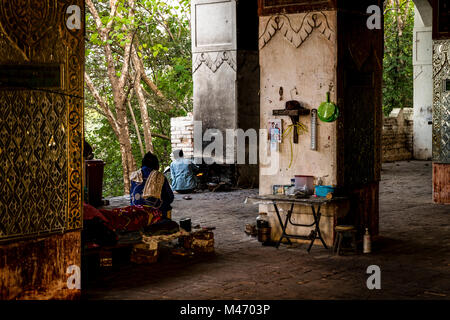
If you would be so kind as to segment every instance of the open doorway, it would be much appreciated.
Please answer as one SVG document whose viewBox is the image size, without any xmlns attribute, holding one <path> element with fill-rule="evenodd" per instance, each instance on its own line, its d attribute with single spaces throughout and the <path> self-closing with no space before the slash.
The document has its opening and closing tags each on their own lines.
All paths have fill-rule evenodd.
<svg viewBox="0 0 450 320">
<path fill-rule="evenodd" d="M 211 121 L 203 118 L 204 129 L 225 128 L 227 124 L 232 123 L 231 129 L 259 129 L 259 100 L 258 29 L 257 2 L 229 2 L 236 8 L 237 14 L 230 16 L 229 26 L 236 24 L 234 39 L 238 48 L 217 52 L 211 50 L 203 54 L 193 51 L 192 38 L 191 1 L 152 2 L 144 1 L 94 1 L 86 0 L 86 11 L 87 49 L 85 78 L 86 84 L 86 107 L 85 138 L 92 147 L 94 159 L 86 162 L 87 177 L 86 188 L 98 191 L 86 190 L 86 202 L 102 210 L 112 210 L 136 204 L 135 181 L 130 177 L 144 166 L 144 157 L 149 151 L 159 159 L 159 171 L 164 172 L 169 183 L 175 190 L 172 173 L 167 170 L 174 159 L 173 150 L 182 149 L 186 161 L 194 158 L 194 115 L 206 115 Z M 168 218 L 177 222 L 185 218 L 185 213 L 177 201 L 188 201 L 197 195 L 214 198 L 217 191 L 232 190 L 238 187 L 256 187 L 258 183 L 258 165 L 253 165 L 250 169 L 231 164 L 205 163 L 204 159 L 197 166 L 194 179 L 196 185 L 175 195 Z M 95 252 L 93 267 L 100 263 L 109 264 L 113 254 L 103 257 L 94 235 L 87 235 L 91 242 L 87 251 Z M 207 101 L 200 106 L 194 106 L 193 97 L 196 93 L 193 77 L 203 75 L 202 81 L 207 83 L 201 93 Z M 119 236 L 118 244 L 123 240 L 124 260 L 130 257 L 131 239 L 123 239 Z M 85 214 L 85 226 L 91 227 L 92 216 Z M 206 226 L 199 216 L 192 224 Z M 195 196 L 186 193 L 192 189 L 198 189 Z M 208 15 L 203 13 L 203 18 L 213 23 Z M 96 176 L 103 180 L 100 184 L 94 182 Z M 222 106 L 210 105 L 215 101 L 221 102 Z M 91 264 L 88 260 L 84 265 L 88 268 Z M 246 159 L 250 148 L 247 143 Z M 95 208 L 89 207 L 85 212 Z"/>
</svg>

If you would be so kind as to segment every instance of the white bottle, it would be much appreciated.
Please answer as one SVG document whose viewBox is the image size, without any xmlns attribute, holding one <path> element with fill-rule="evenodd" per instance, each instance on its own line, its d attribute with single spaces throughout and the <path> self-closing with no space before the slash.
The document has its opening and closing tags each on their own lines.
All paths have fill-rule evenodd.
<svg viewBox="0 0 450 320">
<path fill-rule="evenodd" d="M 371 253 L 371 238 L 369 232 L 367 227 L 364 235 L 363 242 L 363 253 Z"/>
</svg>

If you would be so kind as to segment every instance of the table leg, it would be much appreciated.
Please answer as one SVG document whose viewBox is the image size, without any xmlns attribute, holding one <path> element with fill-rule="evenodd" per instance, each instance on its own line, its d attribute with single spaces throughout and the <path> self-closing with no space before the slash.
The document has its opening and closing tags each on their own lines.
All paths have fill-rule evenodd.
<svg viewBox="0 0 450 320">
<path fill-rule="evenodd" d="M 291 213 L 292 215 L 293 204 L 291 208 L 286 217 L 285 223 L 283 223 L 279 210 L 277 206 L 276 202 L 273 203 L 279 222 L 282 229 L 282 234 L 276 246 L 276 248 L 278 248 L 282 241 L 282 239 L 286 237 L 287 241 L 288 239 L 289 244 L 293 244 L 292 243 L 288 237 L 286 235 L 286 230 L 287 226 Z"/>
<path fill-rule="evenodd" d="M 318 206 L 318 208 L 317 213 L 316 213 L 314 205 L 311 205 L 312 210 L 315 223 L 315 226 L 316 236 L 313 240 L 310 246 L 310 248 L 311 248 L 316 238 L 320 239 L 325 249 L 328 249 L 327 245 L 326 245 L 324 240 L 322 237 L 319 225 L 321 217 L 320 208 L 321 210 L 321 205 Z"/>
</svg>

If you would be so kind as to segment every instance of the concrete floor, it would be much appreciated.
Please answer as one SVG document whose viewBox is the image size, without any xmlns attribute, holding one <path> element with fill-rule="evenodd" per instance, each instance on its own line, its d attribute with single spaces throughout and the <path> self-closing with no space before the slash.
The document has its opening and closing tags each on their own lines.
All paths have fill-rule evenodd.
<svg viewBox="0 0 450 320">
<path fill-rule="evenodd" d="M 450 299 L 450 206 L 436 205 L 431 202 L 431 162 L 412 161 L 408 162 L 387 163 L 383 165 L 380 200 L 380 235 L 373 244 L 374 251 L 371 255 L 333 256 L 320 246 L 314 246 L 310 254 L 306 252 L 305 245 L 281 246 L 278 250 L 273 247 L 263 247 L 256 239 L 245 235 L 244 230 L 246 223 L 254 223 L 257 213 L 257 206 L 243 204 L 247 195 L 256 194 L 258 190 L 247 190 L 225 193 L 202 193 L 192 195 L 193 200 L 183 200 L 181 195 L 176 195 L 173 218 L 176 222 L 185 217 L 191 217 L 194 225 L 215 226 L 216 253 L 208 257 L 195 256 L 191 258 L 171 256 L 168 251 L 163 251 L 159 263 L 147 266 L 125 265 L 113 271 L 106 271 L 84 285 L 84 299 L 203 299 L 408 299 Z M 378 265 L 381 269 L 381 290 L 368 290 L 366 284 L 367 277 L 366 270 L 369 265 Z M 121 198 L 112 200 L 112 206 L 127 205 L 126 199 Z"/>
</svg>

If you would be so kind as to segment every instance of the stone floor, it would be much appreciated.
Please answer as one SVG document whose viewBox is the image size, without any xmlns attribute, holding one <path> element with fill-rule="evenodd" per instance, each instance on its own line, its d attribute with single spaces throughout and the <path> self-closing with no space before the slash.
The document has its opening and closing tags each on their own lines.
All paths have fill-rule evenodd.
<svg viewBox="0 0 450 320">
<path fill-rule="evenodd" d="M 258 190 L 246 190 L 223 193 L 201 193 L 192 195 L 193 200 L 184 200 L 181 195 L 177 195 L 174 205 L 173 219 L 177 221 L 185 217 L 191 217 L 194 225 L 215 226 L 216 252 L 211 256 L 175 257 L 163 251 L 160 262 L 149 266 L 126 265 L 114 271 L 106 271 L 84 285 L 84 299 L 255 299 L 450 299 L 450 206 L 436 205 L 431 202 L 431 162 L 412 161 L 408 162 L 387 163 L 383 165 L 380 200 L 380 235 L 373 244 L 374 252 L 368 255 L 334 256 L 320 246 L 314 246 L 310 254 L 306 252 L 306 245 L 282 246 L 277 250 L 273 247 L 266 247 L 244 233 L 245 224 L 254 222 L 257 214 L 257 206 L 243 204 L 246 196 L 256 194 Z M 381 290 L 368 290 L 366 284 L 367 277 L 366 270 L 369 265 L 378 265 L 381 269 Z M 125 198 L 116 198 L 111 201 L 112 206 L 127 205 Z"/>
</svg>

